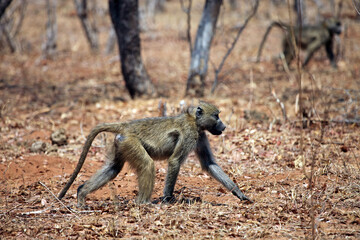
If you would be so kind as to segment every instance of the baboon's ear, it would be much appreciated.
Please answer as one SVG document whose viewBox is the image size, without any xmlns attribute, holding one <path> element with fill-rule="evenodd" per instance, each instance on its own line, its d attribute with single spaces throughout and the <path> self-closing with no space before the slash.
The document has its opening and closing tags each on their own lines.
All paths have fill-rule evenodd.
<svg viewBox="0 0 360 240">
<path fill-rule="evenodd" d="M 199 106 L 196 111 L 196 117 L 199 118 L 203 113 L 203 109 Z"/>
</svg>

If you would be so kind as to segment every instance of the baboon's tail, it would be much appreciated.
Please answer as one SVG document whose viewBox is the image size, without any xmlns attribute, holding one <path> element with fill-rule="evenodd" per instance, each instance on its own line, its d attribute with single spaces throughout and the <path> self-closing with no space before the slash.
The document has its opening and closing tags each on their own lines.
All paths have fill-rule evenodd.
<svg viewBox="0 0 360 240">
<path fill-rule="evenodd" d="M 274 22 L 271 23 L 267 29 L 262 40 L 261 44 L 260 44 L 257 56 L 257 62 L 261 61 L 260 60 L 260 57 L 262 52 L 263 46 L 270 32 L 273 27 L 274 26 L 282 28 L 286 26 L 282 23 L 274 21 Z"/>
<path fill-rule="evenodd" d="M 60 199 L 62 199 L 76 178 L 82 167 L 86 158 L 88 152 L 90 148 L 93 141 L 98 134 L 102 132 L 109 132 L 118 133 L 121 131 L 123 124 L 121 123 L 107 123 L 103 124 L 99 124 L 94 128 L 92 130 L 88 136 L 85 143 L 81 154 L 77 165 L 72 175 L 67 183 L 60 193 L 58 197 Z"/>
</svg>

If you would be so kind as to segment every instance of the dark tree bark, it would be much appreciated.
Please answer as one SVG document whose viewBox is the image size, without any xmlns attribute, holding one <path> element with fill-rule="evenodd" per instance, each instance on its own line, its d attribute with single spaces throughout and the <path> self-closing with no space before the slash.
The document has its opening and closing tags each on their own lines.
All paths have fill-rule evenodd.
<svg viewBox="0 0 360 240">
<path fill-rule="evenodd" d="M 121 61 L 121 68 L 124 79 L 126 83 L 126 86 L 132 98 L 141 97 L 150 97 L 155 96 L 156 92 L 154 87 L 148 76 L 147 72 L 143 64 L 141 56 L 141 51 L 139 31 L 139 23 L 138 0 L 109 0 L 109 11 L 112 23 L 114 27 L 118 42 Z"/>
<path fill-rule="evenodd" d="M 12 0 L 0 0 L 0 20 L 1 18 L 5 12 L 6 8 L 11 4 Z"/>
<path fill-rule="evenodd" d="M 74 3 L 76 7 L 77 14 L 80 20 L 90 47 L 93 52 L 97 52 L 99 47 L 97 29 L 94 23 L 91 23 L 88 17 L 88 13 L 87 0 L 74 0 Z"/>
<path fill-rule="evenodd" d="M 200 97 L 204 96 L 204 92 L 205 80 L 207 74 L 210 49 L 213 37 L 215 33 L 216 24 L 222 3 L 222 0 L 206 0 L 200 23 L 198 29 L 193 51 L 192 51 L 190 67 L 187 82 L 186 95 Z"/>
</svg>

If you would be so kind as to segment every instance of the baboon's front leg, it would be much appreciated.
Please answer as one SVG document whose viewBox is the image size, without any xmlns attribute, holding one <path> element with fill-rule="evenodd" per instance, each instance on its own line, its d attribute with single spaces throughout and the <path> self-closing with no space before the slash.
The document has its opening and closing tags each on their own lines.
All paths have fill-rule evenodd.
<svg viewBox="0 0 360 240">
<path fill-rule="evenodd" d="M 215 161 L 213 154 L 212 154 L 208 139 L 205 133 L 201 133 L 200 136 L 195 152 L 199 159 L 203 170 L 207 171 L 213 177 L 222 184 L 237 197 L 241 200 L 246 200 L 251 201 L 248 197 L 244 195 L 238 187 L 227 175 Z"/>
</svg>

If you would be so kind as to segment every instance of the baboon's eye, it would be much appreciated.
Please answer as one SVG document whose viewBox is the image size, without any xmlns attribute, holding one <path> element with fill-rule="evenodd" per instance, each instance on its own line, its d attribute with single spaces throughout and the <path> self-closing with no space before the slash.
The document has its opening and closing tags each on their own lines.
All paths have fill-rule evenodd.
<svg viewBox="0 0 360 240">
<path fill-rule="evenodd" d="M 198 107 L 196 113 L 196 117 L 200 117 L 203 113 L 203 109 L 200 107 Z"/>
</svg>

